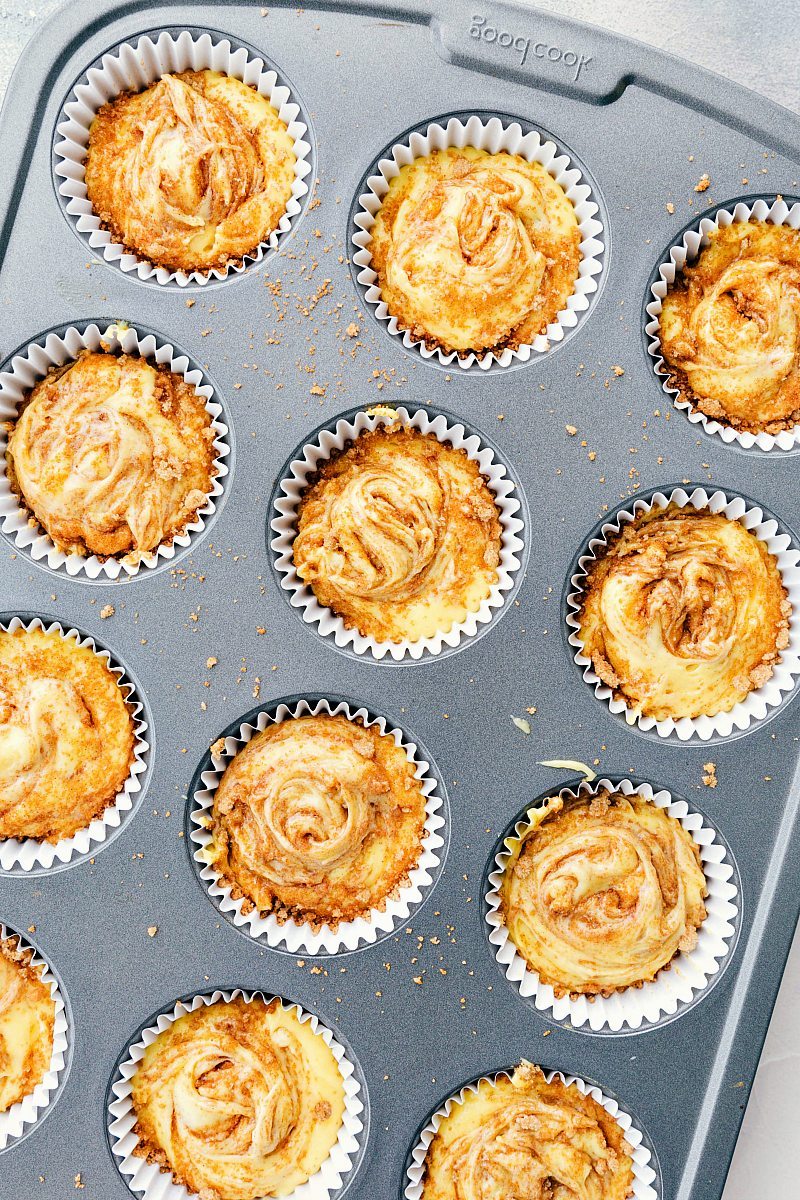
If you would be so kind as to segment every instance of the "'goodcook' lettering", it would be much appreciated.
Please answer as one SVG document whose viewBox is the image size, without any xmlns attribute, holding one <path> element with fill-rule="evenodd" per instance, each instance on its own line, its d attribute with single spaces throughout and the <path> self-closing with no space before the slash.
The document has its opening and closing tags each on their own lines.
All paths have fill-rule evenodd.
<svg viewBox="0 0 800 1200">
<path fill-rule="evenodd" d="M 519 65 L 524 66 L 530 55 L 554 63 L 559 63 L 572 70 L 573 81 L 577 81 L 581 73 L 593 61 L 592 57 L 569 50 L 564 50 L 558 46 L 513 33 L 489 24 L 486 17 L 476 13 L 472 18 L 470 37 L 511 51 L 519 55 Z"/>
</svg>

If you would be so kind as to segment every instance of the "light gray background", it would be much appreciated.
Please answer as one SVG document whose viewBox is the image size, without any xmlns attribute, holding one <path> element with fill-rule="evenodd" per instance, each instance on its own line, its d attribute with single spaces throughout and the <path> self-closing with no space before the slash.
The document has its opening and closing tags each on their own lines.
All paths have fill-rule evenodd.
<svg viewBox="0 0 800 1200">
<path fill-rule="evenodd" d="M 800 113 L 800 25 L 794 0 L 689 0 L 540 0 L 538 7 L 594 23 L 641 40 L 716 71 Z M 795 1014 L 800 1003 L 800 932 L 795 939 L 750 1100 L 723 1200 L 782 1200 L 797 1191 L 796 1142 L 800 1118 L 800 1088 L 795 1084 L 800 1060 L 800 1022 Z M 2 97 L 16 59 L 27 41 L 60 5 L 60 0 L 4 3 L 0 0 L 0 93 Z"/>
</svg>

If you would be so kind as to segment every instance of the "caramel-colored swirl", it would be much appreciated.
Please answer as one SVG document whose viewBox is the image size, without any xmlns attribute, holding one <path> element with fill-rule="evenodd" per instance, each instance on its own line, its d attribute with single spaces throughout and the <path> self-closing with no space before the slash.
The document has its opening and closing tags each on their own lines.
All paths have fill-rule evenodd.
<svg viewBox="0 0 800 1200">
<path fill-rule="evenodd" d="M 623 1200 L 631 1194 L 633 1175 L 630 1147 L 618 1122 L 592 1097 L 555 1077 L 548 1083 L 540 1069 L 523 1060 L 511 1078 L 503 1074 L 493 1081 L 481 1080 L 476 1091 L 467 1090 L 441 1122 L 426 1154 L 423 1200 L 549 1200 Z"/>
<path fill-rule="evenodd" d="M 41 978 L 43 968 L 31 966 L 33 955 L 32 949 L 20 947 L 17 937 L 0 938 L 0 1113 L 6 1112 L 11 1106 L 32 1093 L 48 1071 L 53 1051 L 55 1004 L 49 987 Z"/>
<path fill-rule="evenodd" d="M 345 618 L 345 623 L 380 641 L 418 640 L 450 629 L 480 607 L 496 580 L 501 530 L 496 504 L 476 465 L 460 450 L 410 429 L 394 428 L 363 434 L 340 455 L 327 463 L 301 501 L 293 555 L 299 576 L 311 585 L 319 602 Z"/>
<path fill-rule="evenodd" d="M 331 927 L 382 906 L 418 860 L 425 816 L 424 797 L 407 756 L 390 735 L 339 715 L 294 718 L 266 728 L 242 749 L 228 767 L 215 793 L 209 860 L 231 884 L 236 898 L 243 896 L 260 910 L 316 924 L 327 922 Z"/>
<path fill-rule="evenodd" d="M 580 260 L 578 222 L 572 205 L 562 189 L 541 165 L 504 152 L 492 155 L 469 147 L 435 152 L 404 167 L 391 182 L 372 231 L 371 254 L 389 312 L 416 337 L 449 350 L 480 352 L 531 341 L 553 321 L 573 291 Z"/>
<path fill-rule="evenodd" d="M 684 398 L 707 415 L 743 431 L 776 433 L 800 422 L 800 230 L 751 220 L 714 229 L 695 263 L 683 270 L 664 300 L 659 325 L 663 358 L 672 372 L 671 383 L 679 388 Z"/>
<path fill-rule="evenodd" d="M 132 1102 L 136 1114 L 139 1142 L 133 1152 L 169 1168 L 177 1181 L 196 1194 L 220 1200 L 243 1200 L 288 1195 L 320 1170 L 338 1137 L 344 1111 L 344 1083 L 332 1051 L 308 1021 L 300 1021 L 295 1009 L 284 1009 L 280 1002 L 239 998 L 196 1009 L 171 1024 L 148 1046 L 132 1082 Z"/>
<path fill-rule="evenodd" d="M 55 632 L 0 630 L 0 837 L 31 838 L 56 842 L 84 828 L 112 802 L 127 778 L 133 757 L 133 722 L 117 679 L 98 655 Z"/>
<path fill-rule="evenodd" d="M 7 453 L 12 485 L 57 546 L 65 551 L 106 556 L 149 552 L 181 533 L 206 502 L 214 474 L 213 428 L 203 400 L 181 377 L 140 357 L 88 351 L 67 367 L 54 370 L 30 392 L 11 434 Z"/>
<path fill-rule="evenodd" d="M 149 261 L 174 270 L 212 269 L 247 255 L 277 227 L 291 195 L 296 154 L 287 128 L 267 99 L 237 79 L 210 70 L 166 76 L 140 94 L 125 93 L 103 106 L 91 126 L 86 169 L 87 194 L 98 216 L 120 242 Z"/>
<path fill-rule="evenodd" d="M 787 646 L 790 608 L 775 559 L 760 540 L 737 521 L 713 512 L 673 506 L 653 509 L 626 526 L 588 573 L 580 625 L 583 647 L 599 677 L 633 709 L 660 720 L 726 712 L 771 676 L 779 651 Z"/>
<path fill-rule="evenodd" d="M 608 995 L 616 990 L 654 979 L 679 951 L 691 950 L 706 912 L 703 902 L 707 889 L 697 847 L 678 820 L 641 796 L 602 790 L 595 795 L 566 799 L 551 796 L 542 807 L 530 810 L 528 827 L 506 842 L 511 854 L 505 866 L 501 890 L 502 912 L 511 941 L 532 969 L 561 996 L 567 992 Z"/>
</svg>

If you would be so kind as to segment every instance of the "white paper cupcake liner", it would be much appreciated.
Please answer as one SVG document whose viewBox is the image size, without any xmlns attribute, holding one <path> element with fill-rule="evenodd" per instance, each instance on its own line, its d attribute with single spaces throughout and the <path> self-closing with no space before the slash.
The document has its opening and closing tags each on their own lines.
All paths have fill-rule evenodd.
<svg viewBox="0 0 800 1200">
<path fill-rule="evenodd" d="M 56 184 L 66 214 L 84 242 L 125 273 L 134 273 L 140 280 L 181 286 L 202 285 L 247 271 L 278 246 L 280 237 L 286 235 L 301 213 L 302 199 L 309 191 L 306 178 L 311 170 L 311 144 L 298 102 L 280 76 L 249 49 L 226 38 L 215 41 L 208 32 L 196 37 L 186 30 L 179 32 L 166 31 L 119 44 L 88 69 L 85 81 L 77 84 L 63 108 L 54 147 Z M 274 106 L 293 140 L 296 162 L 292 193 L 276 230 L 241 261 L 208 271 L 172 271 L 144 260 L 113 240 L 111 233 L 104 229 L 88 198 L 85 177 L 85 166 L 91 122 L 103 104 L 125 91 L 141 91 L 169 73 L 209 69 L 234 77 L 253 87 Z"/>
<path fill-rule="evenodd" d="M 191 799 L 192 843 L 198 847 L 193 853 L 193 860 L 214 904 L 242 931 L 274 948 L 311 955 L 336 954 L 372 944 L 390 934 L 410 916 L 430 894 L 441 865 L 446 832 L 446 807 L 428 762 L 418 756 L 418 746 L 382 717 L 372 716 L 365 707 L 354 708 L 342 700 L 337 703 L 323 698 L 316 701 L 302 700 L 292 705 L 281 703 L 259 713 L 255 721 L 241 724 L 237 737 L 227 736 L 223 754 L 212 754 L 213 769 L 201 773 L 202 789 L 196 791 Z M 242 911 L 247 905 L 245 898 L 233 899 L 230 886 L 223 883 L 217 870 L 205 861 L 205 854 L 213 838 L 207 826 L 216 790 L 228 765 L 253 736 L 268 726 L 298 717 L 320 713 L 333 716 L 342 714 L 352 721 L 360 720 L 392 738 L 414 767 L 425 799 L 425 819 L 419 859 L 405 883 L 387 899 L 383 908 L 372 910 L 369 916 L 342 923 L 334 930 L 326 924 L 317 930 L 289 919 L 281 923 L 274 914 L 262 915 L 255 909 L 249 913 Z"/>
<path fill-rule="evenodd" d="M 52 1053 L 48 1069 L 44 1077 L 31 1093 L 0 1114 L 0 1152 L 10 1148 L 30 1132 L 45 1116 L 57 1099 L 69 1069 L 72 1050 L 72 1033 L 68 1011 L 60 983 L 49 966 L 29 940 L 0 922 L 0 942 L 10 938 L 17 940 L 20 948 L 33 950 L 31 965 L 41 969 L 41 978 L 49 987 L 55 1006 Z"/>
<path fill-rule="evenodd" d="M 366 180 L 366 189 L 358 199 L 354 222 L 357 228 L 352 238 L 354 245 L 353 264 L 358 270 L 357 281 L 365 288 L 365 298 L 389 332 L 401 338 L 404 348 L 417 350 L 424 360 L 436 359 L 443 366 L 457 365 L 461 369 L 486 370 L 528 361 L 532 356 L 549 350 L 552 344 L 561 342 L 590 306 L 590 297 L 596 292 L 603 267 L 604 229 L 598 217 L 599 207 L 580 169 L 560 147 L 534 130 L 526 134 L 517 121 L 506 125 L 498 116 L 485 121 L 473 114 L 465 122 L 453 116 L 445 126 L 432 122 L 424 131 L 413 131 L 406 141 L 393 146 L 388 157 L 383 158 L 376 164 L 376 172 Z M 532 343 L 479 356 L 473 352 L 463 354 L 430 348 L 401 328 L 383 300 L 371 254 L 372 228 L 390 184 L 404 166 L 434 151 L 466 146 L 494 153 L 504 151 L 541 164 L 562 188 L 574 207 L 579 226 L 581 259 L 575 287 L 564 309 Z"/>
<path fill-rule="evenodd" d="M 700 426 L 707 434 L 717 436 L 726 444 L 735 443 L 745 449 L 790 451 L 800 446 L 800 424 L 775 434 L 740 431 L 703 413 L 682 397 L 678 389 L 669 384 L 670 370 L 662 357 L 659 330 L 663 301 L 670 287 L 687 262 L 691 265 L 708 242 L 711 231 L 719 227 L 726 227 L 735 222 L 746 222 L 751 218 L 800 230 L 800 203 L 787 204 L 778 197 L 772 204 L 760 198 L 751 204 L 739 202 L 731 209 L 718 209 L 713 216 L 704 216 L 696 226 L 685 232 L 680 243 L 671 247 L 665 260 L 660 263 L 656 279 L 651 288 L 651 299 L 645 308 L 649 319 L 644 327 L 655 375 L 662 380 L 662 390 L 672 399 L 674 407 L 684 412 L 691 423 Z"/>
<path fill-rule="evenodd" d="M 54 571 L 62 571 L 70 577 L 102 582 L 135 576 L 143 569 L 171 563 L 200 538 L 221 502 L 229 471 L 225 461 L 230 454 L 231 433 L 223 418 L 223 409 L 214 397 L 214 389 L 202 371 L 191 367 L 188 357 L 150 333 L 142 333 L 124 323 L 113 323 L 103 329 L 92 323 L 82 330 L 75 327 L 47 334 L 43 341 L 30 343 L 24 353 L 15 355 L 0 374 L 0 528 L 18 550 L 34 561 Z M 82 350 L 97 351 L 101 349 L 141 356 L 167 366 L 186 381 L 204 401 L 214 433 L 214 466 L 216 473 L 206 502 L 183 531 L 150 553 L 130 552 L 124 556 L 103 558 L 66 552 L 58 548 L 13 491 L 8 478 L 6 456 L 8 437 L 4 424 L 16 420 L 20 404 L 30 390 L 54 368 L 76 359 Z"/>
<path fill-rule="evenodd" d="M 171 1172 L 133 1153 L 139 1139 L 135 1132 L 136 1116 L 132 1102 L 132 1080 L 148 1046 L 154 1042 L 157 1036 L 183 1015 L 224 1000 L 227 1004 L 241 995 L 248 1003 L 259 997 L 268 1003 L 275 997 L 262 993 L 236 989 L 232 991 L 219 990 L 177 1002 L 171 1010 L 159 1014 L 155 1021 L 142 1031 L 136 1042 L 128 1047 L 127 1055 L 115 1072 L 110 1091 L 114 1098 L 108 1105 L 110 1143 L 118 1170 L 130 1189 L 147 1200 L 186 1200 L 197 1195 L 174 1181 Z M 343 1079 L 345 1096 L 345 1109 L 338 1139 L 319 1171 L 287 1196 L 284 1200 L 325 1200 L 349 1182 L 360 1164 L 365 1137 L 366 1094 L 346 1049 L 321 1019 L 279 996 L 284 1010 L 294 1010 L 300 1020 L 310 1022 L 312 1030 L 320 1035 L 333 1052 Z"/>
<path fill-rule="evenodd" d="M 73 628 L 67 629 L 59 622 L 44 623 L 39 617 L 26 623 L 15 616 L 10 622 L 0 624 L 0 628 L 10 631 L 40 629 L 48 633 L 55 632 L 82 647 L 88 647 L 104 661 L 118 680 L 131 712 L 134 728 L 134 756 L 128 777 L 115 799 L 102 814 L 72 836 L 53 843 L 34 839 L 0 838 L 0 872 L 17 875 L 32 872 L 38 873 L 58 870 L 96 853 L 115 836 L 122 826 L 130 819 L 141 800 L 151 754 L 146 711 L 138 689 L 123 667 L 113 660 L 109 651 L 98 647 L 93 639 Z"/>
<path fill-rule="evenodd" d="M 723 965 L 732 948 L 738 917 L 736 875 L 725 848 L 712 828 L 682 800 L 675 800 L 667 789 L 654 790 L 651 785 L 623 779 L 615 783 L 607 779 L 581 783 L 577 789 L 563 787 L 557 794 L 567 801 L 580 796 L 592 796 L 604 789 L 629 795 L 638 794 L 678 819 L 698 847 L 708 890 L 705 902 L 707 916 L 697 933 L 697 943 L 693 951 L 680 953 L 653 981 L 608 996 L 556 996 L 552 986 L 542 982 L 537 972 L 530 967 L 511 940 L 502 913 L 500 890 L 510 854 L 508 839 L 521 836 L 530 826 L 533 807 L 516 824 L 514 830 L 495 857 L 486 897 L 489 940 L 508 980 L 516 985 L 522 998 L 531 999 L 539 1012 L 551 1012 L 555 1021 L 569 1021 L 576 1028 L 588 1028 L 591 1032 L 633 1030 L 662 1022 L 662 1018 L 675 1016 L 707 992 L 719 976 Z"/>
<path fill-rule="evenodd" d="M 633 1197 L 637 1200 L 660 1200 L 661 1190 L 657 1173 L 652 1164 L 653 1156 L 645 1141 L 644 1134 L 635 1124 L 631 1116 L 612 1098 L 607 1096 L 597 1087 L 579 1077 L 567 1075 L 559 1071 L 544 1071 L 548 1082 L 557 1077 L 567 1085 L 575 1084 L 584 1095 L 589 1095 L 603 1107 L 619 1124 L 629 1145 L 633 1166 Z M 510 1071 L 502 1071 L 465 1086 L 457 1093 L 452 1095 L 437 1109 L 423 1129 L 412 1151 L 407 1169 L 404 1193 L 406 1200 L 422 1200 L 425 1177 L 425 1159 L 431 1143 L 443 1119 L 449 1115 L 455 1105 L 463 1103 L 467 1093 L 477 1093 L 479 1083 L 487 1082 L 494 1085 L 499 1078 L 512 1075 Z"/>
<path fill-rule="evenodd" d="M 305 445 L 289 466 L 289 473 L 276 488 L 274 506 L 277 514 L 270 523 L 275 536 L 270 541 L 281 586 L 293 607 L 301 610 L 303 621 L 316 626 L 320 635 L 333 638 L 337 648 L 347 648 L 359 655 L 371 654 L 378 662 L 388 656 L 395 662 L 437 655 L 476 635 L 506 608 L 524 557 L 523 533 L 525 526 L 522 493 L 490 446 L 459 423 L 450 424 L 443 414 L 431 415 L 419 408 L 413 413 L 404 407 L 377 407 L 340 418 L 333 427 L 322 429 L 316 438 Z M 311 480 L 323 463 L 362 433 L 397 422 L 463 450 L 470 459 L 478 464 L 497 506 L 501 529 L 501 546 L 497 580 L 480 608 L 447 632 L 416 641 L 382 642 L 346 626 L 343 619 L 319 603 L 311 587 L 299 577 L 292 557 L 299 503 Z"/>
<path fill-rule="evenodd" d="M 800 669 L 800 552 L 788 534 L 781 533 L 776 520 L 738 496 L 729 497 L 720 490 L 710 493 L 698 486 L 689 492 L 679 487 L 668 493 L 658 491 L 648 498 L 635 499 L 630 508 L 618 510 L 592 539 L 578 561 L 578 570 L 571 578 L 572 589 L 567 598 L 566 622 L 569 629 L 568 642 L 575 649 L 574 660 L 583 670 L 583 678 L 594 687 L 596 696 L 607 703 L 611 712 L 645 732 L 654 731 L 661 738 L 677 738 L 681 743 L 693 738 L 704 741 L 743 732 L 778 708 L 796 687 Z M 623 526 L 653 508 L 666 508 L 671 502 L 683 508 L 707 509 L 738 521 L 761 541 L 776 560 L 792 610 L 789 620 L 789 645 L 780 652 L 771 677 L 766 683 L 752 691 L 728 712 L 689 718 L 657 720 L 631 708 L 598 677 L 589 658 L 583 652 L 579 622 L 587 575 L 592 563 L 602 557 L 610 539 L 619 533 Z"/>
</svg>

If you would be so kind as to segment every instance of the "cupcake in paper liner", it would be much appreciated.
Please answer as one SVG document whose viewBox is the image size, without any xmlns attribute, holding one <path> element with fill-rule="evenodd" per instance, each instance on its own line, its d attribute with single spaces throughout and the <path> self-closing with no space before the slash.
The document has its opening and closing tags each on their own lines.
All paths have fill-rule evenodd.
<svg viewBox="0 0 800 1200">
<path fill-rule="evenodd" d="M 366 1141 L 367 1087 L 350 1051 L 321 1019 L 283 998 L 238 990 L 195 995 L 158 1015 L 125 1051 L 109 1086 L 108 1137 L 117 1168 L 131 1191 L 147 1200 L 185 1200 L 197 1196 L 281 1195 L 290 1200 L 326 1200 L 347 1185 L 358 1170 Z M 178 1123 L 163 1120 L 166 1111 L 181 1113 Z M 245 1121 L 230 1123 L 232 1105 Z M 247 1142 L 241 1133 L 246 1127 L 257 1140 Z M 225 1072 L 213 1074 L 223 1060 Z"/>
<path fill-rule="evenodd" d="M 516 1068 L 480 1078 L 453 1094 L 432 1114 L 411 1151 L 406 1168 L 405 1200 L 452 1200 L 473 1194 L 476 1181 L 525 1177 L 531 1196 L 549 1195 L 554 1161 L 558 1161 L 558 1178 L 565 1196 L 594 1196 L 598 1200 L 658 1200 L 662 1193 L 657 1161 L 644 1136 L 627 1112 L 597 1087 L 577 1077 L 546 1071 L 524 1059 Z"/>
<path fill-rule="evenodd" d="M 89 636 L 56 622 L 12 617 L 0 623 L 0 682 L 7 705 L 0 717 L 0 746 L 5 767 L 0 785 L 0 874 L 37 874 L 61 869 L 97 853 L 115 837 L 140 804 L 150 765 L 149 724 L 141 691 L 125 670 Z"/>
<path fill-rule="evenodd" d="M 418 660 L 453 651 L 486 630 L 508 607 L 523 575 L 525 512 L 522 489 L 489 441 L 447 417 L 420 409 L 378 407 L 346 413 L 313 435 L 296 453 L 274 492 L 271 545 L 280 585 L 306 622 L 344 651 L 388 661 Z"/>
<path fill-rule="evenodd" d="M 365 295 L 377 318 L 409 349 L 416 349 L 424 359 L 465 369 L 501 368 L 522 362 L 562 341 L 590 307 L 603 267 L 603 232 L 596 196 L 580 167 L 561 148 L 535 130 L 525 133 L 519 122 L 465 115 L 414 131 L 386 152 L 367 179 L 355 206 L 352 262 Z"/>
<path fill-rule="evenodd" d="M 567 602 L 568 639 L 585 679 L 615 715 L 641 730 L 677 740 L 724 738 L 744 732 L 776 711 L 794 694 L 800 670 L 800 550 L 774 517 L 745 499 L 699 488 L 655 492 L 618 509 L 590 540 L 574 567 Z"/>
<path fill-rule="evenodd" d="M 486 897 L 489 940 L 509 981 L 542 1012 L 592 1032 L 616 1033 L 654 1025 L 683 1012 L 713 986 L 730 955 L 738 923 L 736 872 L 724 845 L 702 817 L 667 791 L 630 780 L 603 780 L 565 788 L 532 805 L 503 840 L 488 876 Z M 585 881 L 587 893 L 574 898 L 575 877 Z"/>
<path fill-rule="evenodd" d="M 707 433 L 747 449 L 791 451 L 800 444 L 800 202 L 788 204 L 779 196 L 771 202 L 759 199 L 719 208 L 687 229 L 660 264 L 650 290 L 646 329 L 655 373 L 678 409 Z"/>
<path fill-rule="evenodd" d="M 16 1144 L 44 1119 L 60 1095 L 69 1070 L 72 1048 L 72 1034 L 70 1016 L 62 986 L 56 975 L 29 940 L 0 922 L 0 1059 L 5 1065 L 0 1077 L 0 1153 Z"/>
<path fill-rule="evenodd" d="M 0 373 L 0 448 L 3 470 L 0 480 L 0 528 L 16 549 L 40 565 L 78 579 L 103 582 L 134 577 L 144 569 L 172 564 L 203 535 L 224 499 L 232 437 L 207 376 L 167 342 L 119 322 L 103 329 L 96 324 L 53 331 L 11 358 Z"/>
<path fill-rule="evenodd" d="M 190 837 L 194 862 L 214 904 L 240 931 L 274 948 L 317 955 L 351 951 L 387 937 L 428 898 L 441 869 L 447 832 L 445 790 L 414 742 L 383 718 L 343 701 L 306 699 L 275 704 L 247 718 L 232 735 L 222 737 L 211 747 L 211 768 L 202 771 L 190 797 Z"/>
<path fill-rule="evenodd" d="M 165 30 L 120 43 L 91 66 L 63 107 L 54 150 L 57 190 L 67 217 L 82 239 L 107 262 L 136 277 L 162 285 L 201 285 L 241 273 L 262 261 L 299 219 L 311 167 L 312 149 L 299 104 L 284 80 L 251 48 L 208 33 Z M 209 159 L 209 136 L 214 150 Z"/>
</svg>

